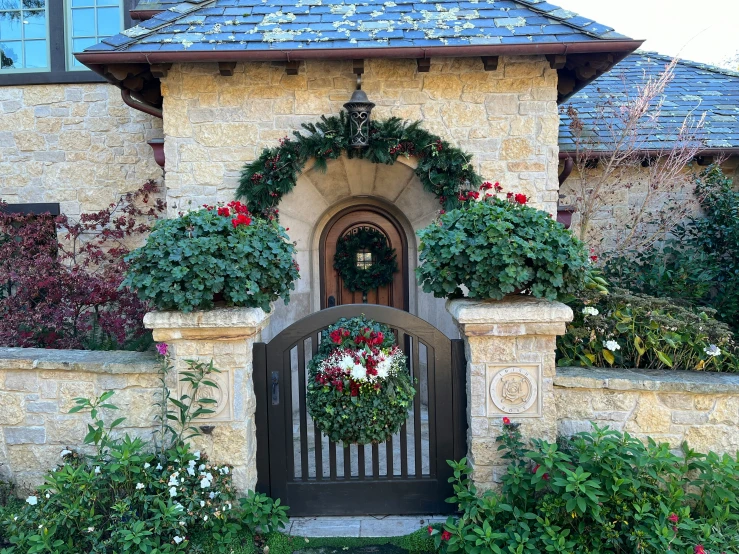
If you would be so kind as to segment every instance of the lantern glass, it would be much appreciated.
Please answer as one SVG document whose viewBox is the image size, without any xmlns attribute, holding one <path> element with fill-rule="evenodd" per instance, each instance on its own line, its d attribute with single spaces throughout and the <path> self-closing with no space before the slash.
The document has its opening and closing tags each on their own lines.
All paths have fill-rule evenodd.
<svg viewBox="0 0 739 554">
<path fill-rule="evenodd" d="M 370 114 L 375 104 L 370 102 L 366 94 L 360 88 L 354 91 L 351 100 L 344 105 L 349 117 L 350 133 L 350 143 L 353 148 L 363 148 L 369 145 Z"/>
</svg>

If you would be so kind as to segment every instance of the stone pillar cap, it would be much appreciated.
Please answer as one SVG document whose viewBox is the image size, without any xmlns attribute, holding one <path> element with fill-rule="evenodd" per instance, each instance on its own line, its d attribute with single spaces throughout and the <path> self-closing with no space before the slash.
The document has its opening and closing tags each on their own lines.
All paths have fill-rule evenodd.
<svg viewBox="0 0 739 554">
<path fill-rule="evenodd" d="M 144 318 L 144 326 L 149 329 L 192 329 L 255 328 L 262 328 L 266 325 L 270 315 L 260 308 L 232 307 L 223 307 L 210 310 L 185 313 L 177 311 L 160 311 L 147 313 Z"/>
<path fill-rule="evenodd" d="M 453 299 L 447 301 L 446 308 L 455 320 L 460 324 L 506 324 L 529 323 L 566 323 L 572 321 L 574 314 L 570 307 L 560 302 L 521 295 L 510 295 L 500 300 Z"/>
</svg>

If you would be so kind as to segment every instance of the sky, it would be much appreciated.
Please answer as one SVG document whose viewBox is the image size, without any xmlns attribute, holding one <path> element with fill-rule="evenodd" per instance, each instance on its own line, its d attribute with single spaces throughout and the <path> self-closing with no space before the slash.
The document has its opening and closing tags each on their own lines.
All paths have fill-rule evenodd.
<svg viewBox="0 0 739 554">
<path fill-rule="evenodd" d="M 634 39 L 647 39 L 641 48 L 672 56 L 678 55 L 684 59 L 721 66 L 739 71 L 739 0 L 549 0 L 554 4 L 592 19 Z"/>
</svg>

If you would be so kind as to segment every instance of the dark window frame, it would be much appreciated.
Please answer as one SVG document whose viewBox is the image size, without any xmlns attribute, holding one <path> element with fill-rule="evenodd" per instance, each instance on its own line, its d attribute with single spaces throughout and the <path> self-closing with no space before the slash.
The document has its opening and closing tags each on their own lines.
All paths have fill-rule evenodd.
<svg viewBox="0 0 739 554">
<path fill-rule="evenodd" d="M 66 2 L 59 0 L 49 0 L 47 7 L 47 14 L 49 29 L 49 35 L 50 71 L 36 71 L 5 73 L 0 72 L 0 86 L 28 85 L 33 84 L 70 84 L 107 82 L 102 77 L 90 70 L 67 70 L 67 44 L 66 35 L 67 31 Z M 129 13 L 137 0 L 122 0 L 124 20 L 124 28 L 130 28 L 133 23 Z"/>
</svg>

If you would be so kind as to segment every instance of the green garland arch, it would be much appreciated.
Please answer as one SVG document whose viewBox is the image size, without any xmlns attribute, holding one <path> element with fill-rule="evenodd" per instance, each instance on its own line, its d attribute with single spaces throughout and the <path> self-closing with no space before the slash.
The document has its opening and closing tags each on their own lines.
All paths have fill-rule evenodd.
<svg viewBox="0 0 739 554">
<path fill-rule="evenodd" d="M 471 155 L 453 146 L 438 136 L 423 129 L 420 121 L 409 123 L 397 118 L 370 122 L 370 143 L 367 148 L 359 150 L 349 147 L 349 127 L 346 112 L 342 111 L 338 116 L 324 117 L 316 124 L 303 124 L 304 133 L 294 132 L 294 138 L 283 138 L 278 146 L 264 149 L 258 159 L 243 166 L 236 198 L 245 198 L 250 212 L 266 215 L 273 215 L 281 199 L 295 187 L 298 176 L 311 158 L 315 159 L 315 168 L 324 172 L 327 168 L 327 161 L 339 158 L 345 151 L 350 158 L 362 158 L 374 163 L 393 164 L 401 156 L 415 156 L 419 163 L 415 171 L 425 190 L 436 195 L 445 211 L 460 206 L 459 193 L 479 189 L 483 179 L 472 168 Z"/>
<path fill-rule="evenodd" d="M 334 259 L 334 267 L 339 273 L 346 288 L 353 292 L 367 292 L 391 283 L 394 275 L 398 270 L 395 250 L 389 246 L 384 235 L 375 229 L 367 228 L 361 228 L 343 237 L 337 243 Z M 367 249 L 372 255 L 374 262 L 370 268 L 364 269 L 357 268 L 356 255 L 360 249 Z"/>
</svg>

